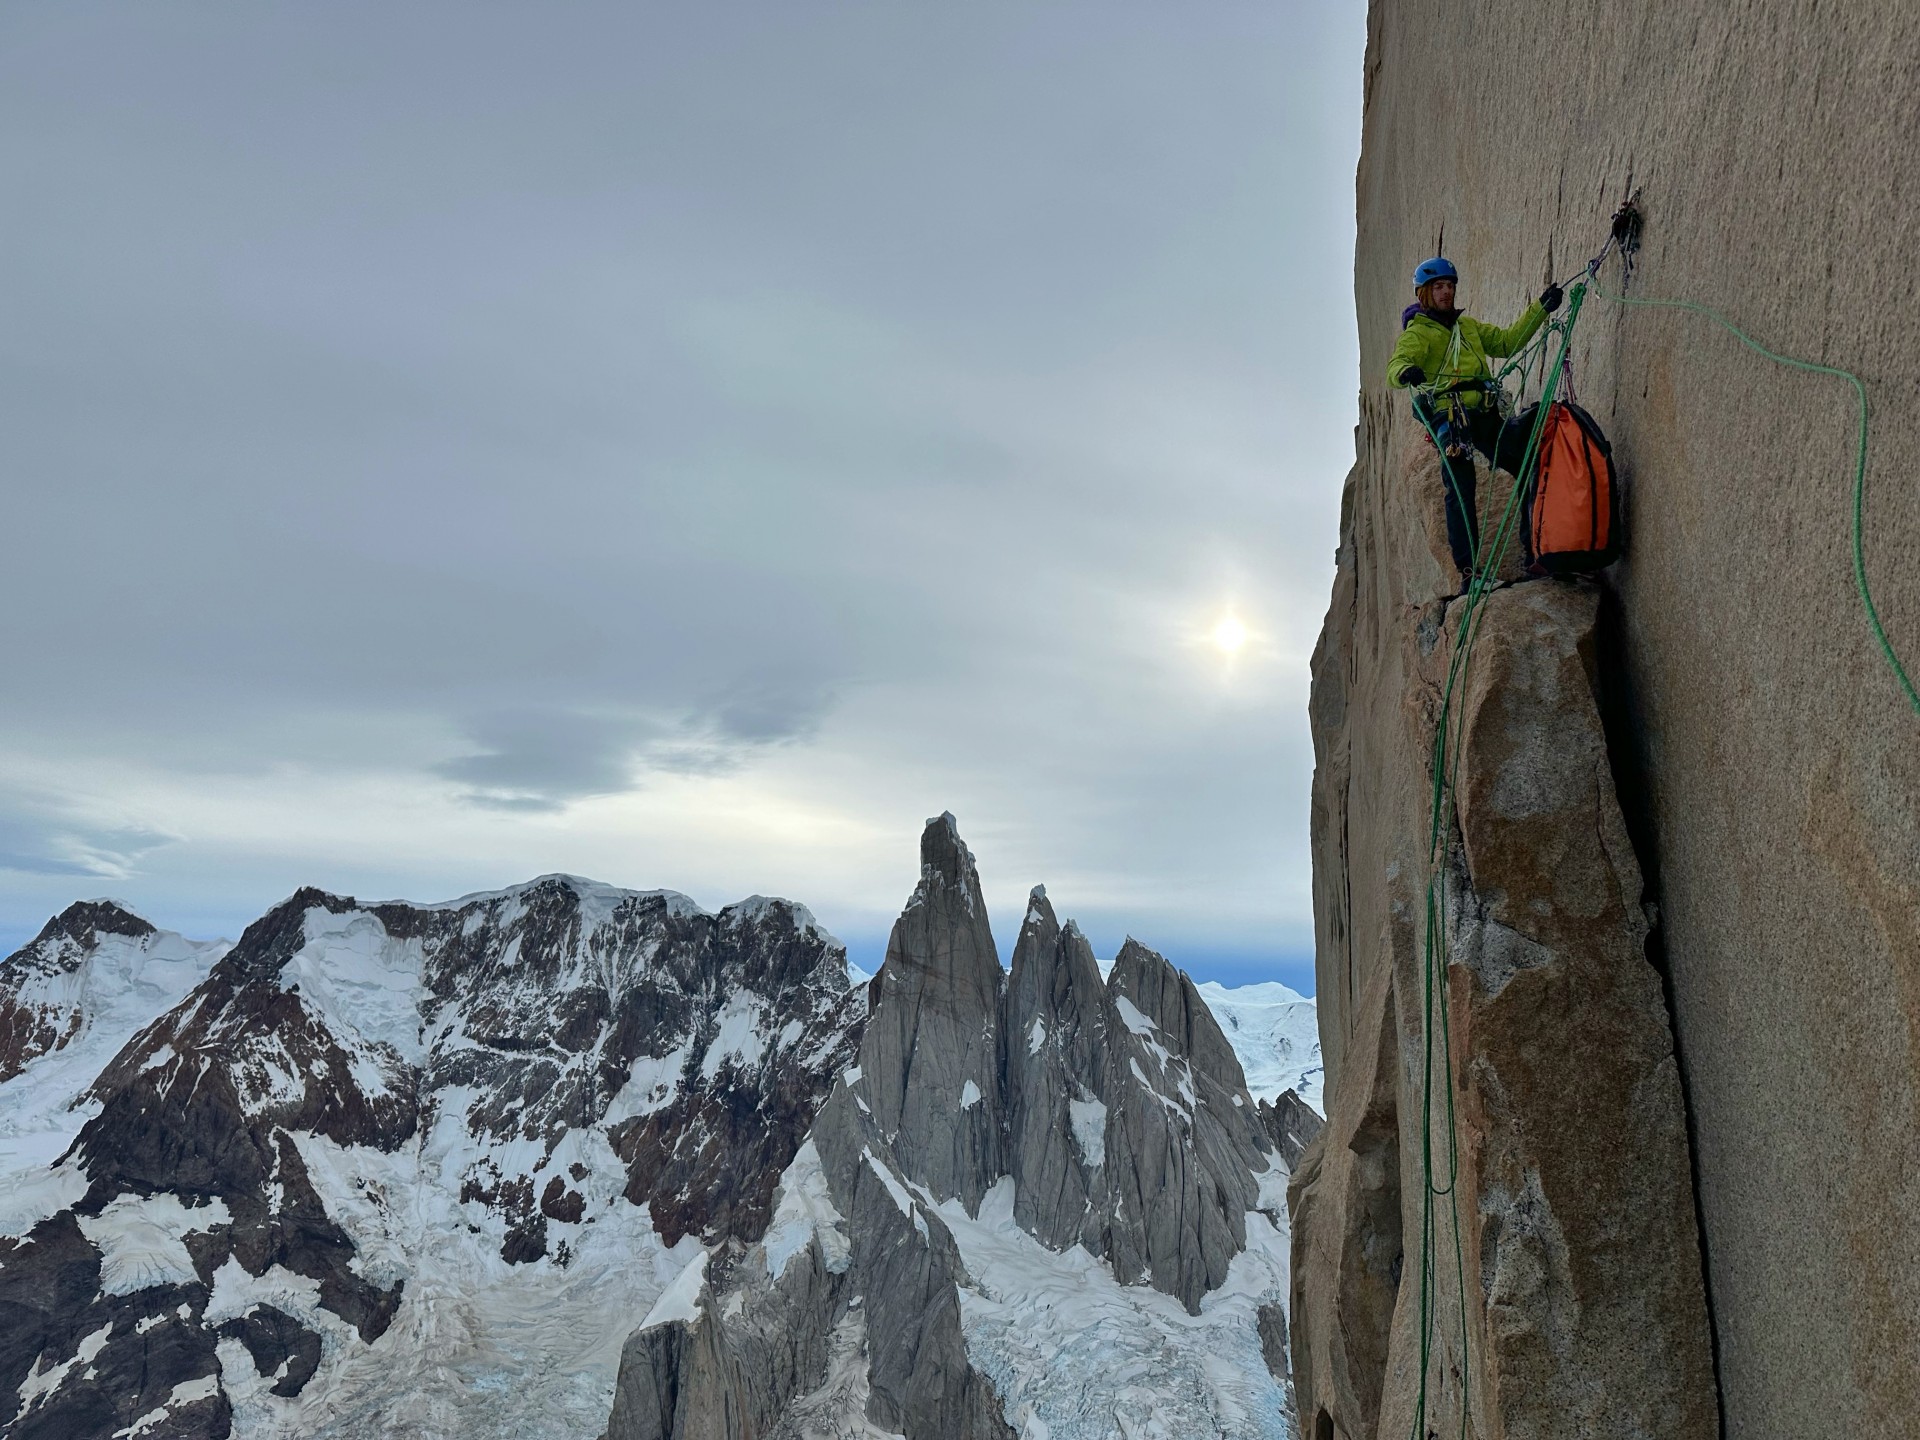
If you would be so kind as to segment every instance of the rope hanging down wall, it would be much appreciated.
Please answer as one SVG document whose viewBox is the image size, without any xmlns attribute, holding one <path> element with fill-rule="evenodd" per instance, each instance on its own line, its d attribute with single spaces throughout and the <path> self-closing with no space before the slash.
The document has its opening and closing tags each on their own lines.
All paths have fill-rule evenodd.
<svg viewBox="0 0 1920 1440">
<path fill-rule="evenodd" d="M 1541 363 L 1540 399 L 1519 472 L 1493 534 L 1481 541 L 1468 582 L 1433 743 L 1429 852 L 1423 938 L 1422 1219 L 1420 1246 L 1419 1389 L 1410 1428 L 1411 1440 L 1425 1440 L 1439 1319 L 1435 1290 L 1439 1220 L 1436 1201 L 1447 1201 L 1459 1326 L 1460 1433 L 1463 1440 L 1470 1434 L 1470 1350 L 1466 1279 L 1458 1199 L 1459 1151 L 1447 974 L 1447 916 L 1455 830 L 1448 805 L 1456 787 L 1462 718 L 1453 701 L 1472 659 L 1481 605 L 1511 547 L 1535 475 L 1544 423 L 1567 372 L 1573 331 L 1589 292 L 1622 306 L 1672 309 L 1705 316 L 1761 356 L 1795 370 L 1844 378 L 1853 386 L 1859 410 L 1852 506 L 1853 579 L 1867 621 L 1882 656 L 1918 716 L 1920 693 L 1888 636 L 1872 596 L 1865 563 L 1866 478 L 1869 447 L 1869 406 L 1864 382 L 1846 369 L 1783 355 L 1763 346 L 1713 308 L 1687 300 L 1639 299 L 1606 291 L 1596 281 L 1601 265 L 1616 248 L 1621 252 L 1624 279 L 1629 277 L 1641 223 L 1631 201 L 1616 213 L 1608 243 L 1570 281 L 1565 319 L 1551 322 L 1492 379 L 1488 400 L 1507 409 L 1506 382 L 1517 374 L 1523 390 L 1536 359 Z M 1436 1156 L 1434 1072 L 1437 1059 L 1444 1079 L 1445 1160 Z M 1443 455 L 1444 442 L 1415 407 L 1423 427 Z M 1546 361 L 1556 336 L 1558 351 Z M 1455 500 L 1466 513 L 1456 485 Z"/>
</svg>

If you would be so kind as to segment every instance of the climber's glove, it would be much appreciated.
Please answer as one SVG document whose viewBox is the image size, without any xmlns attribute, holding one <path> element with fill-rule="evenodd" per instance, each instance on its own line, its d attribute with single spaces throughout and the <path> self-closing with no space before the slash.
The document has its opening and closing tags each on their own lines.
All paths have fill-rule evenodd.
<svg viewBox="0 0 1920 1440">
<path fill-rule="evenodd" d="M 1403 385 L 1411 387 L 1425 384 L 1427 377 L 1423 368 L 1417 365 L 1408 365 L 1401 371 L 1401 381 Z"/>
<path fill-rule="evenodd" d="M 1563 297 L 1563 291 L 1557 283 L 1549 283 L 1540 295 L 1538 302 L 1547 313 L 1551 314 L 1561 305 Z"/>
</svg>

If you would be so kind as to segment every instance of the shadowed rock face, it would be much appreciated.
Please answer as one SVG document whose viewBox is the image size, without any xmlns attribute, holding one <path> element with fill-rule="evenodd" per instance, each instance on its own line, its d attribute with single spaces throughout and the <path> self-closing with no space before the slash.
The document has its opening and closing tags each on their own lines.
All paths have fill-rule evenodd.
<svg viewBox="0 0 1920 1440">
<path fill-rule="evenodd" d="M 697 1313 L 642 1327 L 627 1344 L 608 1440 L 721 1440 L 837 1433 L 856 1423 L 916 1440 L 1003 1440 L 1013 1434 L 995 1389 L 970 1361 L 961 1326 L 960 1286 L 970 1280 L 939 1202 L 958 1199 L 972 1215 L 997 1180 L 1014 1180 L 1013 1222 L 1055 1250 L 1079 1245 L 1106 1262 L 1120 1282 L 1150 1284 L 1196 1311 L 1246 1243 L 1247 1213 L 1264 1203 L 1260 1177 L 1284 1173 L 1242 1080 L 1239 1063 L 1187 976 L 1131 940 L 1104 981 L 1086 939 L 1035 890 L 1004 980 L 990 934 L 976 871 L 949 815 L 930 821 L 922 841 L 923 877 L 895 929 L 855 1068 L 846 1072 L 814 1122 L 808 1151 L 831 1216 L 796 1255 L 776 1263 L 772 1249 L 718 1250 Z M 1285 1324 L 1263 1321 L 1264 1350 L 1280 1368 Z M 805 1193 L 812 1182 L 795 1167 L 783 1193 Z M 830 1233 L 845 1252 L 826 1255 L 819 1238 Z"/>
<path fill-rule="evenodd" d="M 1016 1216 L 1030 1232 L 1056 1246 L 1077 1243 L 1108 1260 L 1117 1280 L 1150 1283 L 1197 1311 L 1201 1296 L 1221 1283 L 1232 1258 L 1245 1244 L 1245 1217 L 1259 1202 L 1256 1174 L 1270 1168 L 1269 1145 L 1246 1093 L 1238 1062 L 1187 976 L 1135 940 L 1125 943 L 1106 982 L 1101 984 L 1088 943 L 1072 924 L 1060 928 L 1043 894 L 1035 894 L 1016 954 L 1004 1029 L 1009 1076 L 1019 1078 L 1009 1129 L 1026 1143 L 1011 1152 L 1010 1174 L 1017 1180 Z"/>
<path fill-rule="evenodd" d="M 1296 1169 L 1306 1148 L 1324 1127 L 1324 1119 L 1293 1091 L 1285 1090 L 1272 1104 L 1261 1099 L 1256 1106 L 1261 1125 L 1291 1172 Z"/>
<path fill-rule="evenodd" d="M 1481 605 L 1473 662 L 1454 692 L 1456 802 L 1441 820 L 1457 836 L 1442 880 L 1445 1016 L 1425 983 L 1423 915 L 1428 753 L 1464 607 L 1440 602 L 1402 615 L 1396 670 L 1405 689 L 1388 710 L 1379 677 L 1366 677 L 1381 709 L 1347 708 L 1343 724 L 1317 732 L 1324 750 L 1365 745 L 1392 762 L 1329 768 L 1344 788 L 1321 803 L 1402 815 L 1406 831 L 1316 824 L 1317 863 L 1366 877 L 1369 915 L 1350 897 L 1334 962 L 1363 984 L 1347 1007 L 1325 1133 L 1308 1147 L 1292 1181 L 1294 1256 L 1293 1352 L 1301 1415 L 1351 1437 L 1405 1433 L 1417 1420 L 1450 1434 L 1467 1406 L 1480 1426 L 1509 1437 L 1619 1434 L 1708 1439 L 1717 1425 L 1683 1101 L 1660 979 L 1647 959 L 1641 873 L 1620 813 L 1595 694 L 1597 594 L 1591 585 L 1537 580 L 1496 591 Z M 1337 606 L 1336 651 L 1322 650 L 1320 674 L 1351 667 L 1365 608 Z M 1429 1253 L 1436 1341 L 1421 1410 L 1421 1257 Z M 1422 1240 L 1431 1193 L 1435 1228 Z"/>
<path fill-rule="evenodd" d="M 1007 1084 L 1009 1156 L 1023 1178 L 1015 1199 L 1015 1217 L 1022 1227 L 1055 1249 L 1083 1243 L 1096 1253 L 1104 1254 L 1111 1189 L 1105 1155 L 1109 1113 L 1102 1098 L 1113 1055 L 1123 1049 L 1126 1035 L 1085 938 L 1071 925 L 1062 930 L 1042 890 L 1035 890 L 1013 954 L 1002 1039 Z"/>
<path fill-rule="evenodd" d="M 256 922 L 187 999 L 134 1037 L 92 1085 L 99 1112 L 83 1129 L 65 1166 L 79 1173 L 85 1196 L 24 1235 L 0 1240 L 0 1410 L 16 1418 L 9 1435 L 103 1439 L 159 1407 L 167 1436 L 225 1436 L 231 1412 L 216 1346 L 236 1341 L 275 1397 L 298 1397 L 319 1371 L 384 1335 L 408 1298 L 392 1255 L 370 1265 L 342 1223 L 341 1205 L 401 1216 L 423 1202 L 365 1174 L 351 1185 L 313 1172 L 313 1155 L 395 1155 L 435 1138 L 432 1181 L 453 1180 L 447 1224 L 490 1239 L 507 1264 L 566 1266 L 570 1245 L 611 1206 L 645 1205 L 666 1244 L 689 1233 L 711 1243 L 762 1232 L 775 1185 L 859 1037 L 865 997 L 846 990 L 843 950 L 797 906 L 758 899 L 708 916 L 679 896 L 623 892 L 556 877 L 449 906 L 373 905 L 306 889 Z M 271 1274 L 318 1297 L 305 1319 L 263 1301 L 217 1317 L 208 1307 L 223 1267 L 231 1284 Z M 128 1223 L 158 1226 L 181 1258 L 148 1274 L 107 1274 Z M 593 1191 L 613 1198 L 589 1203 L 586 1166 L 553 1158 L 583 1130 L 600 1132 L 624 1179 Z M 86 1384 L 51 1383 L 57 1367 L 85 1359 Z M 324 1350 L 316 1326 L 331 1316 L 351 1327 Z M 210 1385 L 205 1401 L 170 1403 L 177 1386 Z"/>
<path fill-rule="evenodd" d="M 974 1211 L 986 1189 L 1003 1170 L 999 1065 L 995 1032 L 1003 979 L 973 858 L 961 842 L 951 815 L 929 822 L 921 842 L 922 879 L 893 929 L 884 964 L 875 978 L 871 1016 L 859 1051 L 864 1096 L 876 1123 L 897 1149 L 903 1165 L 940 1199 L 959 1197 Z"/>
</svg>

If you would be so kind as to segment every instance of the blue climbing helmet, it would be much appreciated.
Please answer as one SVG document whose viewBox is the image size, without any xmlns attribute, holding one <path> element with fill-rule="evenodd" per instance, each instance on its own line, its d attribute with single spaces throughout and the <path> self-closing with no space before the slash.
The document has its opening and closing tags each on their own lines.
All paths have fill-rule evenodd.
<svg viewBox="0 0 1920 1440">
<path fill-rule="evenodd" d="M 1415 290 L 1436 279 L 1447 279 L 1458 280 L 1458 274 L 1453 264 L 1444 257 L 1436 256 L 1421 263 L 1414 272 L 1413 281 Z"/>
</svg>

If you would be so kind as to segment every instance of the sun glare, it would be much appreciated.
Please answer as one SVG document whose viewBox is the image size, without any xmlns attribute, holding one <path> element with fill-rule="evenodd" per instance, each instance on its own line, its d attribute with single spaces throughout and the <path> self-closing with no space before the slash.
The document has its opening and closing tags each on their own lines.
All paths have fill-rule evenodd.
<svg viewBox="0 0 1920 1440">
<path fill-rule="evenodd" d="M 1224 654 L 1233 655 L 1241 649 L 1247 638 L 1246 627 L 1234 616 L 1229 614 L 1222 617 L 1212 632 L 1213 643 Z"/>
</svg>

